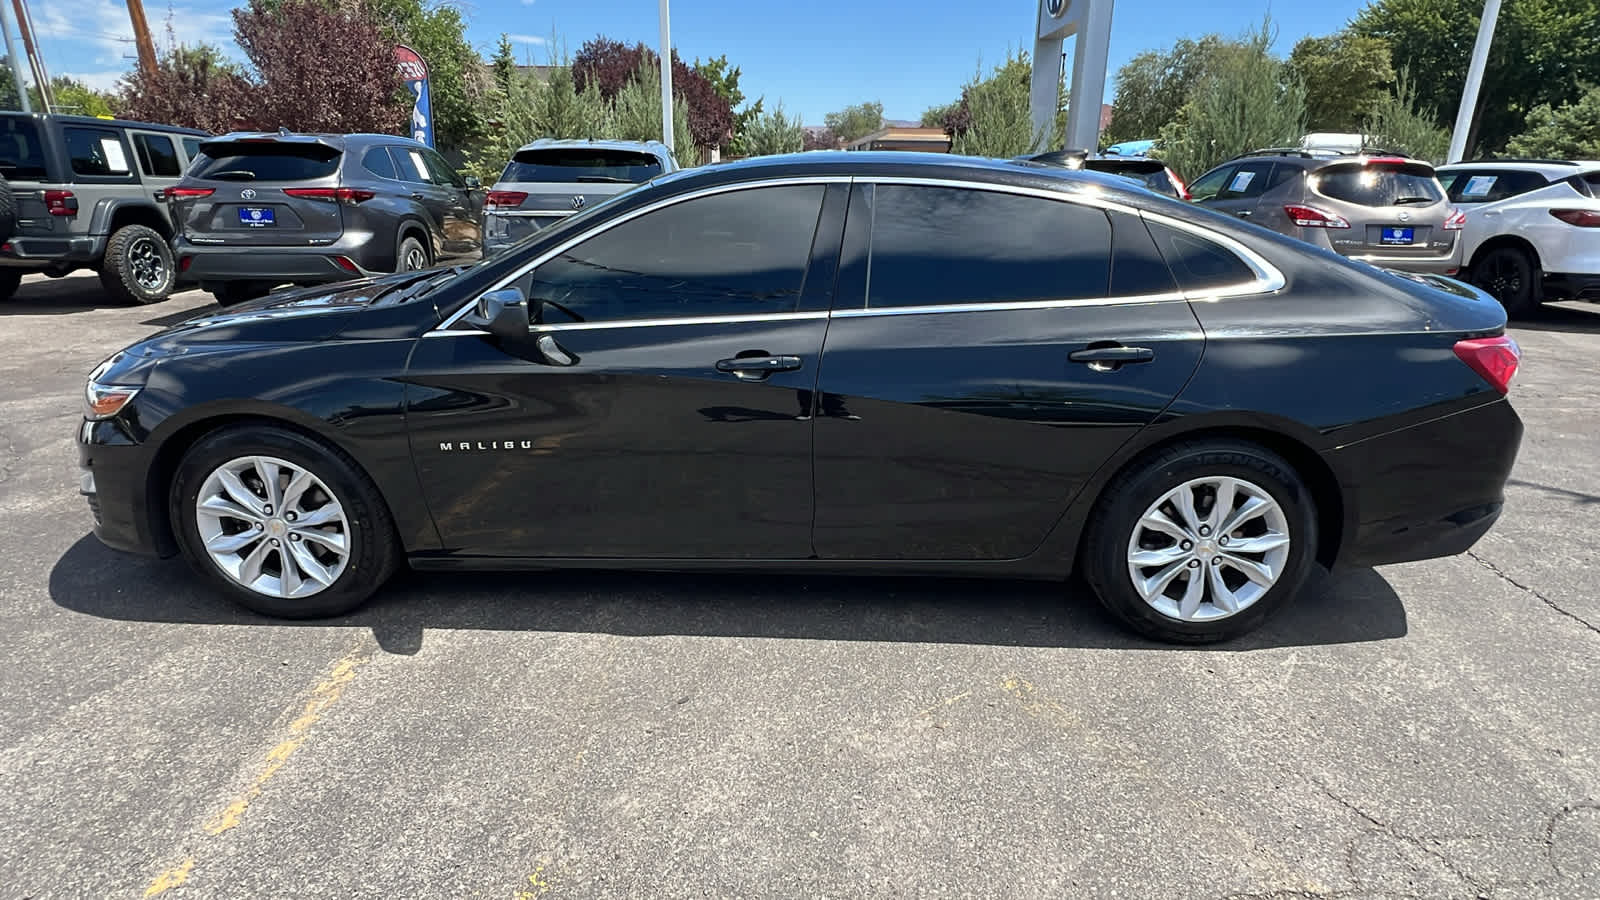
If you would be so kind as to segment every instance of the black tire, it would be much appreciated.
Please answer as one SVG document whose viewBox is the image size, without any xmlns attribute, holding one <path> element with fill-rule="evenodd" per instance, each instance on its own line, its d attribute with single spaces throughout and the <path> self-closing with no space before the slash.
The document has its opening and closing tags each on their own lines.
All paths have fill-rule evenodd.
<svg viewBox="0 0 1600 900">
<path fill-rule="evenodd" d="M 176 268 L 172 250 L 166 238 L 152 228 L 136 224 L 124 226 L 113 233 L 107 244 L 104 258 L 99 271 L 101 283 L 109 295 L 123 303 L 141 305 L 160 302 L 169 298 L 176 281 Z"/>
<path fill-rule="evenodd" d="M 423 242 L 413 235 L 409 233 L 401 240 L 397 252 L 395 272 L 416 271 L 428 268 L 431 263 L 430 256 Z"/>
<path fill-rule="evenodd" d="M 0 302 L 11 299 L 19 288 L 23 273 L 22 269 L 0 268 Z"/>
<path fill-rule="evenodd" d="M 314 618 L 339 615 L 358 607 L 389 579 L 400 563 L 401 554 L 391 514 L 373 482 L 346 453 L 297 432 L 265 425 L 228 426 L 204 437 L 182 457 L 170 487 L 169 510 L 180 548 L 191 565 L 234 601 L 261 614 L 283 618 Z M 206 479 L 226 462 L 250 456 L 268 456 L 302 468 L 321 481 L 346 514 L 348 558 L 343 570 L 321 591 L 296 600 L 272 596 L 249 589 L 224 571 L 206 549 L 195 507 Z M 281 571 L 283 560 L 276 549 L 267 549 L 264 571 Z"/>
<path fill-rule="evenodd" d="M 264 296 L 270 292 L 271 285 L 262 282 L 248 281 L 231 281 L 217 283 L 211 291 L 217 303 L 224 307 L 240 304 Z"/>
<path fill-rule="evenodd" d="M 0 241 L 8 240 L 16 234 L 17 227 L 16 202 L 13 190 L 9 184 L 4 178 L 0 178 Z"/>
<path fill-rule="evenodd" d="M 1300 589 L 1310 570 L 1317 541 L 1315 502 L 1304 482 L 1289 463 L 1267 449 L 1245 441 L 1213 439 L 1179 443 L 1163 449 L 1129 467 L 1108 484 L 1097 502 L 1081 556 L 1081 570 L 1103 605 L 1141 635 L 1158 640 L 1179 643 L 1206 643 L 1231 639 L 1256 628 Z M 1201 621 L 1188 621 L 1163 613 L 1142 598 L 1131 578 L 1129 554 L 1139 523 L 1148 508 L 1172 490 L 1192 480 L 1219 476 L 1241 479 L 1265 491 L 1282 511 L 1290 544 L 1276 581 L 1258 598 L 1232 615 Z M 1166 590 L 1176 591 L 1190 576 L 1181 571 Z M 1219 577 L 1242 579 L 1239 570 L 1223 568 Z M 1210 559 L 1212 547 L 1198 548 Z M 1148 575 L 1157 574 L 1159 567 L 1143 570 Z M 1243 538 L 1242 529 L 1232 532 L 1236 539 Z M 1203 561 L 1195 571 L 1208 571 Z M 1211 537 L 1221 544 L 1222 534 Z"/>
<path fill-rule="evenodd" d="M 1523 249 L 1513 246 L 1500 246 L 1487 251 L 1472 265 L 1470 281 L 1496 298 L 1505 309 L 1509 318 L 1522 318 L 1535 314 L 1542 301 L 1542 272 L 1536 259 Z"/>
</svg>

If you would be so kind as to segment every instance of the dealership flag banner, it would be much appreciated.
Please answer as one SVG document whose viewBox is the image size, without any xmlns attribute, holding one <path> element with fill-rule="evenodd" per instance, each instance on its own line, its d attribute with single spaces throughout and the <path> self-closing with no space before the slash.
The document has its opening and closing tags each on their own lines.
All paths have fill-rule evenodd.
<svg viewBox="0 0 1600 900">
<path fill-rule="evenodd" d="M 431 101 L 426 63 L 418 53 L 410 48 L 402 45 L 396 47 L 395 54 L 398 68 L 408 90 L 415 99 L 409 127 L 409 136 L 429 147 L 435 147 L 431 110 Z"/>
</svg>

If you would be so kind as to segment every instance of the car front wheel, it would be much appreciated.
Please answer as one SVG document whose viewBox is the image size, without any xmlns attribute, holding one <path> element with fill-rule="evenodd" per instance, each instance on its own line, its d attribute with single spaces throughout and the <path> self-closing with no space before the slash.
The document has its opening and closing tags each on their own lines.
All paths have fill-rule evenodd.
<svg viewBox="0 0 1600 900">
<path fill-rule="evenodd" d="M 372 482 L 347 455 L 298 433 L 272 427 L 250 426 L 224 429 L 200 440 L 182 459 L 172 485 L 170 509 L 181 548 L 191 564 L 237 602 L 262 614 L 292 619 L 343 614 L 361 604 L 394 572 L 400 557 L 388 508 Z"/>
<path fill-rule="evenodd" d="M 1246 442 L 1214 440 L 1174 445 L 1117 477 L 1105 490 L 1085 545 L 1083 563 L 1087 580 L 1105 606 L 1142 635 L 1164 641 L 1200 643 L 1230 639 L 1253 629 L 1297 592 L 1311 568 L 1316 540 L 1314 500 L 1291 465 L 1265 448 Z"/>
</svg>

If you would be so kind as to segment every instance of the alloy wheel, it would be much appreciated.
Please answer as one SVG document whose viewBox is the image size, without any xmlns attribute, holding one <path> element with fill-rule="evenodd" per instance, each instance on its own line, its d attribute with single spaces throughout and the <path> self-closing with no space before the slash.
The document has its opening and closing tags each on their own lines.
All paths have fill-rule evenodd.
<svg viewBox="0 0 1600 900">
<path fill-rule="evenodd" d="M 427 267 L 427 261 L 426 254 L 420 246 L 414 245 L 407 250 L 402 263 L 402 271 L 418 271 Z"/>
<path fill-rule="evenodd" d="M 1498 300 L 1504 301 L 1518 295 L 1522 288 L 1522 276 L 1520 268 L 1514 260 L 1504 255 L 1497 255 L 1490 262 L 1486 290 Z"/>
<path fill-rule="evenodd" d="M 1167 492 L 1147 508 L 1135 527 L 1127 548 L 1128 573 L 1139 596 L 1162 616 L 1182 621 L 1209 621 L 1231 617 L 1256 603 L 1274 586 L 1287 567 L 1291 541 L 1287 518 L 1281 506 L 1266 490 L 1246 480 L 1227 476 L 1213 476 L 1190 480 Z"/>
<path fill-rule="evenodd" d="M 167 265 L 159 250 L 150 238 L 139 238 L 133 242 L 126 252 L 126 259 L 134 280 L 142 289 L 152 292 L 160 291 L 167 283 Z"/>
<path fill-rule="evenodd" d="M 233 459 L 216 468 L 201 485 L 195 508 L 198 533 L 211 560 L 231 579 L 253 592 L 279 598 L 306 598 L 325 590 L 339 578 L 349 563 L 351 530 L 343 505 L 322 480 L 303 467 L 276 457 L 250 456 Z"/>
</svg>

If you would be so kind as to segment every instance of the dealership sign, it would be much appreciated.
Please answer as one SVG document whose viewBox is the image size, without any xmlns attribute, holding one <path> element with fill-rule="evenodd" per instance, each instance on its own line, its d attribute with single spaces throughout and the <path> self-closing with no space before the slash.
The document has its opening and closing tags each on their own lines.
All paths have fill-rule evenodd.
<svg viewBox="0 0 1600 900">
<path fill-rule="evenodd" d="M 426 63 L 416 51 L 404 46 L 396 46 L 395 53 L 397 67 L 407 89 L 414 98 L 414 102 L 408 131 L 411 137 L 429 147 L 435 146 L 433 130 L 428 74 Z"/>
</svg>

